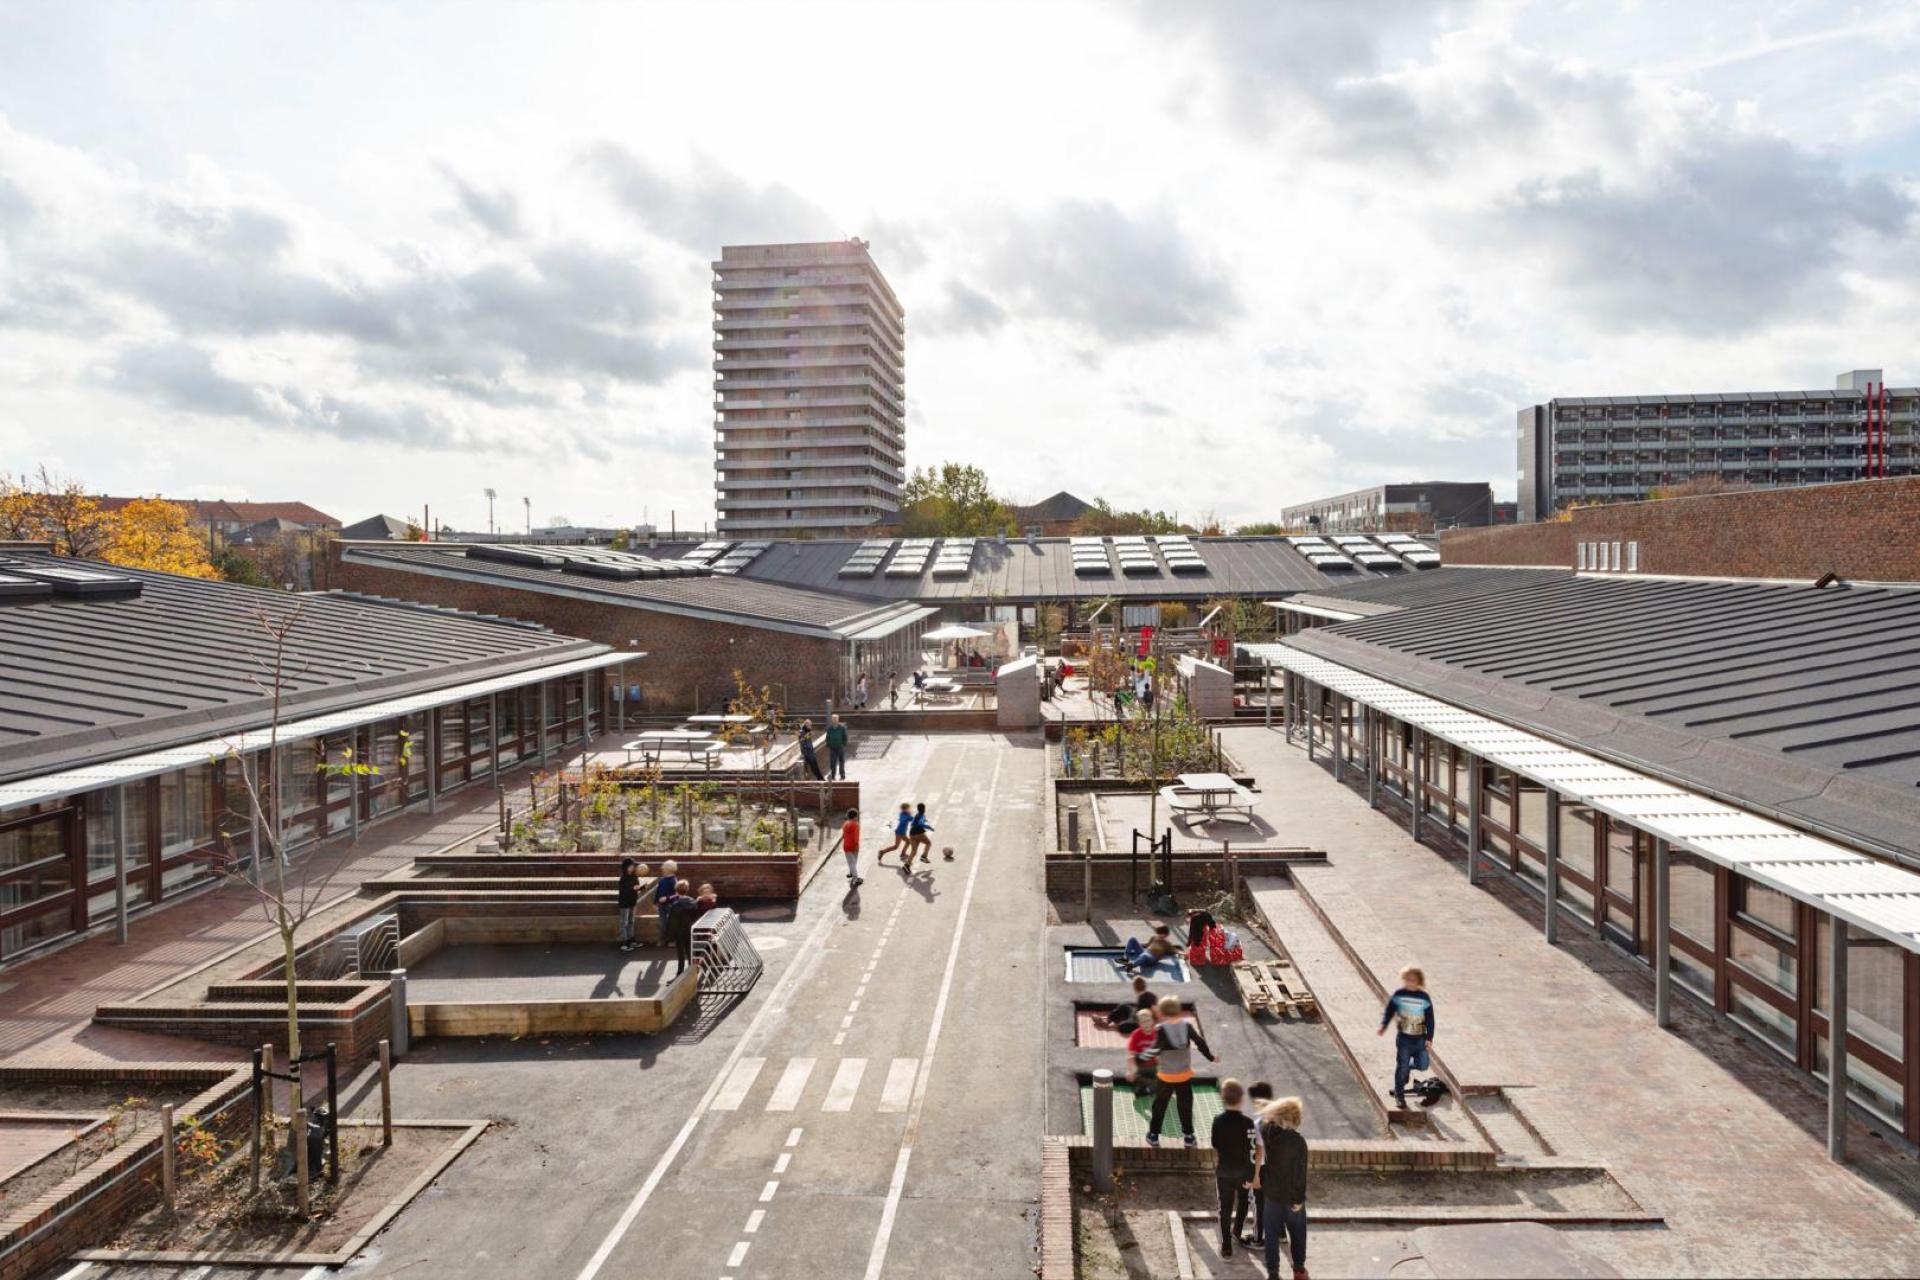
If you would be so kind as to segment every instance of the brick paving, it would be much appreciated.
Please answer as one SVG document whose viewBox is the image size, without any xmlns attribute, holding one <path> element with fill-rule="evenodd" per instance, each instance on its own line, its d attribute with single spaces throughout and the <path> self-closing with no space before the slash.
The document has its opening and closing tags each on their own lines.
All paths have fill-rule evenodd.
<svg viewBox="0 0 1920 1280">
<path fill-rule="evenodd" d="M 127 1001 L 200 976 L 203 983 L 225 973 L 217 964 L 198 975 L 197 970 L 265 937 L 270 926 L 259 895 L 245 883 L 229 883 L 131 919 L 127 945 L 117 944 L 110 929 L 0 971 L 0 1059 L 66 1065 L 186 1059 L 216 1061 L 244 1058 L 244 1052 L 231 1047 L 89 1024 L 95 1007 Z M 494 788 L 481 783 L 443 797 L 436 815 L 417 809 L 362 828 L 359 839 L 334 838 L 295 857 L 295 870 L 315 886 L 324 885 L 323 900 L 351 899 L 361 882 L 400 872 L 415 858 L 486 830 L 497 820 L 498 802 Z M 506 787 L 524 792 L 531 766 L 505 774 Z"/>
<path fill-rule="evenodd" d="M 1270 815 L 1290 841 L 1327 850 L 1330 865 L 1313 873 L 1312 893 L 1364 965 L 1387 982 L 1405 958 L 1418 957 L 1437 1000 L 1437 1049 L 1464 1083 L 1504 1085 L 1559 1154 L 1603 1160 L 1639 1202 L 1665 1216 L 1666 1230 L 1583 1230 L 1578 1243 L 1628 1274 L 1920 1274 L 1920 1168 L 1913 1156 L 1856 1122 L 1849 1139 L 1854 1158 L 1844 1167 L 1825 1160 L 1825 1099 L 1801 1076 L 1679 996 L 1672 1030 L 1653 1025 L 1651 974 L 1569 924 L 1566 945 L 1548 948 L 1539 929 L 1539 902 L 1495 874 L 1488 889 L 1467 885 L 1460 860 L 1411 842 L 1402 827 L 1286 743 L 1280 730 L 1227 729 L 1226 743 L 1269 797 Z"/>
</svg>

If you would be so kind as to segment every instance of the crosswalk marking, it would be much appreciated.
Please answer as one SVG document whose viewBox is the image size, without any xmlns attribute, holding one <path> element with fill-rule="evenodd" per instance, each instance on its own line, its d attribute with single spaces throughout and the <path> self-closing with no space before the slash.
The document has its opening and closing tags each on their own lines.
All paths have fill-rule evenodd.
<svg viewBox="0 0 1920 1280">
<path fill-rule="evenodd" d="M 750 1242 L 740 1241 L 733 1246 L 726 1265 L 730 1267 L 739 1267 L 744 1260 L 750 1247 Z"/>
<path fill-rule="evenodd" d="M 719 1111 L 733 1111 L 738 1109 L 765 1065 L 765 1058 L 742 1058 L 735 1065 L 722 1088 L 711 1103 L 710 1110 Z"/>
<path fill-rule="evenodd" d="M 744 1230 L 746 1234 L 753 1234 L 757 1232 L 765 1216 L 765 1210 L 755 1209 L 750 1214 L 746 1222 Z"/>
<path fill-rule="evenodd" d="M 897 1113 L 906 1111 L 910 1102 L 918 1066 L 918 1058 L 893 1058 L 882 1091 L 879 1110 L 883 1113 Z"/>
<path fill-rule="evenodd" d="M 850 1112 L 866 1066 L 866 1058 L 847 1058 L 842 1059 L 831 1083 L 822 1111 Z"/>
<path fill-rule="evenodd" d="M 790 1060 L 766 1106 L 766 1111 L 791 1111 L 795 1109 L 816 1063 L 813 1058 L 795 1058 Z"/>
</svg>

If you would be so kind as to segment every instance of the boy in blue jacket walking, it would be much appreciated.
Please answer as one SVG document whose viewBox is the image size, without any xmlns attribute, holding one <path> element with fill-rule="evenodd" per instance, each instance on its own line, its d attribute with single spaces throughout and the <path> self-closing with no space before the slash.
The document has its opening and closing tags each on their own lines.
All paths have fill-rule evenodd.
<svg viewBox="0 0 1920 1280">
<path fill-rule="evenodd" d="M 1429 1049 L 1436 1030 L 1434 1004 L 1424 987 L 1424 973 L 1418 966 L 1406 966 L 1399 973 L 1401 985 L 1387 1000 L 1378 1034 L 1384 1035 L 1390 1023 L 1396 1026 L 1396 1059 L 1392 1095 L 1397 1105 L 1405 1106 L 1405 1091 L 1411 1071 L 1430 1069 Z"/>
</svg>

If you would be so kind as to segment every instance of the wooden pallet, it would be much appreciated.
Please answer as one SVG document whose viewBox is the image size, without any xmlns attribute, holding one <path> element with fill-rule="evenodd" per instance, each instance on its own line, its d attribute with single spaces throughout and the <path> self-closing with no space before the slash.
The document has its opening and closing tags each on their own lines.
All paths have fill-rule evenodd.
<svg viewBox="0 0 1920 1280">
<path fill-rule="evenodd" d="M 1244 1006 L 1250 1014 L 1272 1013 L 1276 1016 L 1291 1014 L 1302 1016 L 1317 1016 L 1317 1002 L 1288 960 L 1243 962 L 1233 965 L 1234 977 Z"/>
</svg>

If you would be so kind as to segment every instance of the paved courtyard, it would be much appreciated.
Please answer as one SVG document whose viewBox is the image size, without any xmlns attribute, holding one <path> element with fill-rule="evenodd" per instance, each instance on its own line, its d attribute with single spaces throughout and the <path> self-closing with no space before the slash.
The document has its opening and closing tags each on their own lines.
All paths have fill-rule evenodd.
<svg viewBox="0 0 1920 1280">
<path fill-rule="evenodd" d="M 342 1275 L 431 1277 L 1025 1276 L 1035 1265 L 1041 1134 L 1078 1130 L 1076 1024 L 1057 970 L 1064 943 L 1115 941 L 1147 924 L 1122 902 L 1093 926 L 1050 925 L 1040 866 L 1045 760 L 1037 734 L 861 735 L 850 763 L 867 807 L 866 884 L 851 893 L 836 856 L 790 908 L 754 910 L 749 927 L 768 968 L 744 1000 L 701 999 L 663 1036 L 422 1041 L 395 1074 L 396 1112 L 409 1118 L 492 1118 L 496 1125 Z M 1300 881 L 1364 967 L 1381 976 L 1413 956 L 1425 963 L 1441 1007 L 1440 1054 L 1462 1082 L 1503 1086 L 1557 1153 L 1600 1160 L 1665 1226 L 1555 1228 L 1622 1274 L 1911 1275 L 1920 1270 L 1913 1159 L 1859 1129 L 1853 1166 L 1825 1163 L 1821 1099 L 1787 1069 L 1683 1004 L 1673 1032 L 1652 1027 L 1648 978 L 1577 935 L 1557 950 L 1542 942 L 1530 901 L 1509 887 L 1467 887 L 1457 861 L 1421 846 L 1270 731 L 1234 728 L 1227 746 L 1262 787 L 1262 813 L 1285 842 L 1328 852 Z M 98 992 L 151 986 L 255 933 L 210 897 L 141 921 L 137 953 L 91 942 L 4 975 L 10 1042 L 46 1053 L 77 1042 L 71 1021 L 107 994 L 55 1000 L 52 974 Z M 1365 1132 L 1365 1091 L 1312 1025 L 1255 1034 L 1226 994 L 1196 982 L 1188 992 L 1233 1073 L 1307 1080 L 1326 1134 Z M 1382 1274 L 1409 1229 L 1327 1223 L 1316 1234 L 1316 1275 Z M 902 800 L 926 800 L 936 827 L 934 860 L 904 876 L 896 861 L 875 865 L 883 816 Z M 434 822 L 374 829 L 345 871 L 382 873 L 470 818 L 444 811 Z M 95 1266 L 74 1280 L 250 1276 L 282 1280 L 310 1273 Z M 572 955 L 552 961 L 564 972 L 633 975 L 611 950 L 583 970 Z M 379 1099 L 364 1075 L 343 1098 L 364 1115 Z M 1230 1268 L 1196 1249 L 1202 1273 L 1252 1274 L 1238 1256 Z M 148 1036 L 175 1057 L 183 1041 Z"/>
</svg>

